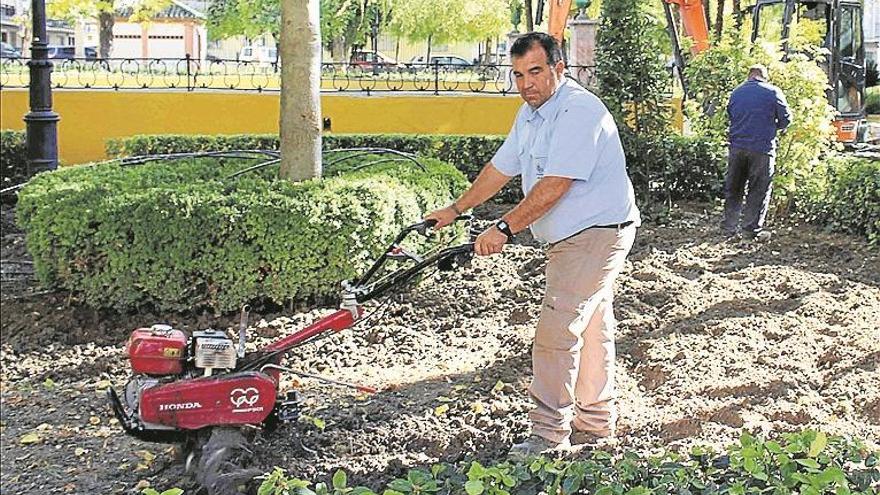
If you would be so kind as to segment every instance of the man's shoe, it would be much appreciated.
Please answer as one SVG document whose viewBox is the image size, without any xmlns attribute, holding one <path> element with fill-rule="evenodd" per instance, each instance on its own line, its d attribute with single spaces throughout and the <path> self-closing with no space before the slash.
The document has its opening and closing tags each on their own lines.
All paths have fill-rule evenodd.
<svg viewBox="0 0 880 495">
<path fill-rule="evenodd" d="M 566 451 L 572 446 L 568 440 L 558 443 L 544 438 L 535 434 L 531 434 L 525 441 L 513 445 L 508 455 L 512 460 L 524 460 L 536 456 Z"/>
<path fill-rule="evenodd" d="M 722 227 L 718 230 L 720 234 L 724 239 L 731 240 L 737 237 L 737 231 L 735 230 L 728 230 Z"/>
<path fill-rule="evenodd" d="M 613 442 L 614 437 L 612 434 L 604 435 L 599 435 L 592 432 L 581 430 L 574 430 L 570 436 L 570 443 L 574 446 L 592 447 L 604 445 Z"/>
<path fill-rule="evenodd" d="M 751 240 L 755 242 L 766 242 L 770 240 L 773 234 L 769 231 L 763 230 L 758 232 L 748 232 L 744 235 L 746 239 Z"/>
</svg>

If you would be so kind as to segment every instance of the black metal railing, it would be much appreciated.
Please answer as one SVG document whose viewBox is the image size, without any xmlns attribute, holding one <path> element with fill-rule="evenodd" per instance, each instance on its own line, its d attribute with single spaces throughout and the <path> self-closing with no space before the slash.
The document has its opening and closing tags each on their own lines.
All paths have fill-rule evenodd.
<svg viewBox="0 0 880 495">
<path fill-rule="evenodd" d="M 55 89 L 71 89 L 133 90 L 137 89 L 202 91 L 221 90 L 267 92 L 280 91 L 280 68 L 278 63 L 227 60 L 167 59 L 108 59 L 70 58 L 53 60 L 52 84 Z M 516 91 L 509 65 L 484 65 L 418 64 L 380 65 L 337 63 L 323 63 L 321 70 L 321 84 L 323 92 L 418 92 L 434 94 L 461 92 L 508 94 Z M 28 60 L 21 58 L 2 58 L 0 62 L 0 89 L 27 88 L 29 84 Z M 585 87 L 595 87 L 595 66 L 573 66 L 568 68 L 569 76 Z"/>
</svg>

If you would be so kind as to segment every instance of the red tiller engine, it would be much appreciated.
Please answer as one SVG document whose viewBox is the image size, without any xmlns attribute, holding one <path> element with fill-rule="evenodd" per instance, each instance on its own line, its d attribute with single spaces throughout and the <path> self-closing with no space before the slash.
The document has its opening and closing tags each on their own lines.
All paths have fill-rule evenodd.
<svg viewBox="0 0 880 495">
<path fill-rule="evenodd" d="M 111 402 L 126 431 L 144 439 L 155 440 L 179 440 L 172 432 L 182 430 L 197 430 L 208 426 L 225 425 L 263 424 L 276 406 L 277 372 L 244 371 L 234 372 L 238 363 L 238 352 L 232 340 L 223 333 L 212 330 L 194 332 L 191 338 L 167 325 L 155 325 L 149 328 L 140 328 L 133 331 L 128 341 L 127 349 L 132 375 L 121 398 L 111 391 Z"/>
</svg>

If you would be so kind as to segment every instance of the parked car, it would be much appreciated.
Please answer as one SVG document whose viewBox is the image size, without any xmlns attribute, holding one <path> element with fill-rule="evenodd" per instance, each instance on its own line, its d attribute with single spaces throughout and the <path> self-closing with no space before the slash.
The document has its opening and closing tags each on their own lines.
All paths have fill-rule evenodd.
<svg viewBox="0 0 880 495">
<path fill-rule="evenodd" d="M 238 56 L 239 61 L 256 63 L 262 65 L 269 65 L 275 63 L 278 59 L 277 47 L 263 46 L 255 46 L 246 46 L 241 49 Z"/>
<path fill-rule="evenodd" d="M 50 45 L 48 47 L 47 57 L 50 59 L 64 59 L 71 60 L 75 58 L 76 54 L 76 50 L 74 46 Z"/>
<path fill-rule="evenodd" d="M 0 42 L 0 58 L 21 58 L 22 55 L 20 51 L 12 45 L 8 43 L 4 42 Z"/>
<path fill-rule="evenodd" d="M 360 69 L 366 71 L 372 71 L 374 67 L 380 70 L 386 70 L 398 67 L 397 61 L 381 52 L 357 50 L 353 51 L 349 61 L 350 67 Z"/>
<path fill-rule="evenodd" d="M 96 60 L 98 57 L 98 52 L 96 47 L 92 46 L 86 46 L 88 47 L 84 47 L 84 54 L 86 59 L 91 60 Z"/>
<path fill-rule="evenodd" d="M 437 64 L 442 67 L 455 69 L 472 67 L 474 64 L 462 57 L 454 55 L 442 54 L 432 54 L 427 64 L 432 65 Z M 410 59 L 410 64 L 416 64 L 421 65 L 426 63 L 424 56 L 417 56 Z"/>
</svg>

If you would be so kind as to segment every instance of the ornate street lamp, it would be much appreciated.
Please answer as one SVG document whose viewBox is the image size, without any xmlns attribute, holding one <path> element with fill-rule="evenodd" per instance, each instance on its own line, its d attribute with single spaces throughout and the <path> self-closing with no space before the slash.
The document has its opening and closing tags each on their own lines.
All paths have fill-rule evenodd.
<svg viewBox="0 0 880 495">
<path fill-rule="evenodd" d="M 23 117 L 26 123 L 28 170 L 29 176 L 39 172 L 56 169 L 58 165 L 57 123 L 61 117 L 52 110 L 51 75 L 53 64 L 48 58 L 48 47 L 45 0 L 32 0 L 32 33 L 31 58 L 28 64 L 30 72 L 30 83 L 29 92 L 30 112 Z"/>
</svg>

